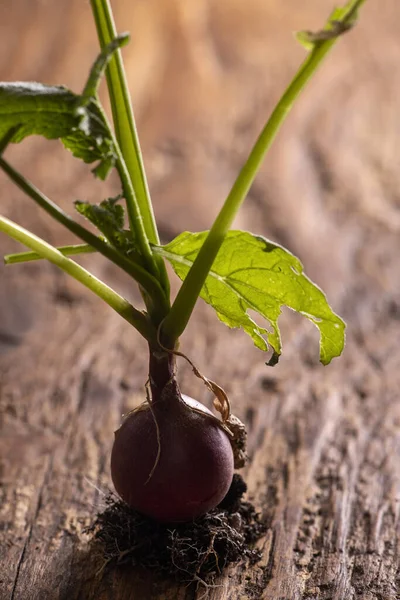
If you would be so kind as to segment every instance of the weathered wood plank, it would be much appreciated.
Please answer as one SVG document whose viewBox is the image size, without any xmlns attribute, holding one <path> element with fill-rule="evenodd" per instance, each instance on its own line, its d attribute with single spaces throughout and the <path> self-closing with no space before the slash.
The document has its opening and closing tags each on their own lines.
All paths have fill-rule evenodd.
<svg viewBox="0 0 400 600">
<path fill-rule="evenodd" d="M 0 307 L 1 507 L 0 597 L 12 600 L 112 600 L 159 598 L 171 600 L 262 598 L 266 600 L 395 600 L 400 597 L 399 547 L 400 451 L 400 380 L 399 173 L 398 169 L 399 127 L 397 104 L 400 76 L 397 23 L 400 12 L 395 0 L 367 5 L 360 27 L 342 42 L 301 101 L 281 135 L 236 224 L 281 241 L 301 256 L 310 275 L 323 285 L 348 324 L 348 346 L 342 359 L 325 369 L 316 363 L 315 332 L 291 313 L 282 317 L 285 353 L 280 365 L 269 371 L 242 335 L 216 325 L 210 310 L 202 305 L 181 344 L 206 374 L 228 389 L 236 411 L 248 423 L 252 460 L 246 471 L 249 494 L 269 522 L 261 564 L 250 569 L 232 568 L 213 589 L 178 588 L 157 579 L 156 573 L 101 572 L 101 559 L 91 553 L 82 530 L 100 508 L 110 482 L 108 456 L 120 415 L 139 401 L 146 376 L 145 345 L 118 317 L 49 265 L 36 264 L 0 269 Z M 135 97 L 154 199 L 164 238 L 183 230 L 207 228 L 262 121 L 304 53 L 291 40 L 289 31 L 319 25 L 328 8 L 315 0 L 306 4 L 232 0 L 228 3 L 160 0 L 129 4 L 115 0 L 120 27 L 135 32 L 125 54 Z M 88 5 L 77 0 L 40 3 L 17 0 L 0 5 L 0 78 L 63 82 L 79 90 L 97 48 Z M 96 199 L 116 190 L 116 182 L 94 183 L 85 169 L 52 143 L 31 140 L 9 151 L 10 159 L 51 196 L 69 210 L 74 198 Z M 63 243 L 71 238 L 47 219 L 1 176 L 0 211 L 51 240 Z M 84 262 L 132 297 L 131 282 L 93 255 Z M 204 401 L 207 393 L 182 364 L 183 388 Z M 0 254 L 15 247 L 1 236 Z"/>
</svg>

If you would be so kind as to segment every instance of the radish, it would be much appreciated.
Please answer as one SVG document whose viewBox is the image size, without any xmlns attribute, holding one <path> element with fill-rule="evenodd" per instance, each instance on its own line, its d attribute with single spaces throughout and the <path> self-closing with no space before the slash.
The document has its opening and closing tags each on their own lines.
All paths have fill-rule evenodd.
<svg viewBox="0 0 400 600">
<path fill-rule="evenodd" d="M 162 398 L 129 414 L 116 432 L 111 458 L 111 473 L 115 488 L 123 500 L 130 506 L 140 512 L 159 521 L 172 522 L 191 520 L 205 513 L 219 504 L 227 493 L 233 478 L 234 462 L 232 447 L 228 435 L 217 422 L 212 413 L 202 404 L 186 396 L 182 397 L 176 384 L 165 389 Z"/>
<path fill-rule="evenodd" d="M 338 37 L 354 25 L 358 10 L 365 0 L 351 0 L 333 12 L 323 29 L 317 33 L 303 32 L 297 36 L 309 53 L 262 130 L 209 231 L 193 233 L 183 232 L 167 244 L 161 246 L 149 192 L 120 49 L 129 41 L 129 34 L 117 36 L 109 0 L 90 0 L 102 50 L 92 67 L 82 92 L 77 94 L 63 86 L 51 86 L 28 82 L 0 83 L 0 168 L 35 202 L 80 239 L 83 243 L 56 248 L 7 218 L 0 215 L 0 230 L 27 247 L 31 251 L 4 257 L 6 264 L 46 259 L 80 282 L 110 306 L 148 341 L 150 358 L 148 403 L 129 414 L 116 433 L 111 460 L 112 479 L 120 496 L 138 511 L 162 522 L 176 522 L 194 519 L 218 505 L 230 487 L 234 467 L 244 465 L 243 425 L 233 416 L 225 394 L 221 403 L 218 385 L 201 376 L 218 398 L 213 403 L 221 415 L 221 420 L 196 401 L 182 396 L 177 383 L 174 360 L 180 341 L 199 297 L 212 306 L 220 320 L 230 327 L 244 330 L 259 350 L 272 352 L 267 365 L 275 365 L 281 353 L 281 341 L 278 320 L 282 306 L 287 306 L 308 318 L 320 331 L 320 359 L 324 366 L 343 351 L 345 323 L 331 309 L 324 294 L 304 273 L 301 262 L 287 250 L 261 236 L 230 228 L 260 168 L 265 155 L 298 96 Z M 73 154 L 87 163 L 97 162 L 93 173 L 103 180 L 114 167 L 119 175 L 120 193 L 97 204 L 75 201 L 75 209 L 97 228 L 97 235 L 66 213 L 10 165 L 2 156 L 8 145 L 38 134 L 53 139 L 60 139 Z M 139 286 L 145 310 L 141 310 L 69 257 L 97 251 L 130 276 Z M 113 129 L 99 101 L 98 88 L 106 68 L 114 125 Z M 183 283 L 172 303 L 170 296 L 170 281 L 165 261 L 169 262 Z M 251 318 L 249 311 L 258 313 L 266 322 L 265 328 Z"/>
</svg>

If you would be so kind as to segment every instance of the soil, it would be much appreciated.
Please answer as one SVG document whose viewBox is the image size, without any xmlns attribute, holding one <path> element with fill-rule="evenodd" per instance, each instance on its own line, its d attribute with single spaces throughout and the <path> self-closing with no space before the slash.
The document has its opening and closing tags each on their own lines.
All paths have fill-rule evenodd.
<svg viewBox="0 0 400 600">
<path fill-rule="evenodd" d="M 228 565 L 241 562 L 254 564 L 262 558 L 262 553 L 254 548 L 255 544 L 266 532 L 266 526 L 251 503 L 242 499 L 247 487 L 240 475 L 235 474 L 229 491 L 219 506 L 205 515 L 191 522 L 176 524 L 161 524 L 138 513 L 111 494 L 106 499 L 107 509 L 96 516 L 94 523 L 86 531 L 93 534 L 94 551 L 100 543 L 104 559 L 104 568 L 108 569 L 122 566 L 143 567 L 186 584 L 202 582 L 206 585 L 212 585 Z"/>
</svg>

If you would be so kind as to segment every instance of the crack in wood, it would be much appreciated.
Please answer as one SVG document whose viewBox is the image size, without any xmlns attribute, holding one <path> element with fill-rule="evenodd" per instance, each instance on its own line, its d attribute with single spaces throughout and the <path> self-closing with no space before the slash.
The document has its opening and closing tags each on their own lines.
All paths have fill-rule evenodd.
<svg viewBox="0 0 400 600">
<path fill-rule="evenodd" d="M 31 519 L 26 537 L 24 541 L 23 547 L 19 557 L 13 582 L 11 591 L 10 600 L 15 600 L 16 596 L 15 596 L 20 575 L 22 565 L 25 557 L 26 551 L 31 541 L 33 529 L 35 527 L 38 515 L 42 506 L 42 498 L 43 492 L 48 483 L 53 466 L 53 461 L 51 455 L 47 458 L 47 464 L 44 470 L 43 478 L 38 491 L 35 509 Z"/>
</svg>

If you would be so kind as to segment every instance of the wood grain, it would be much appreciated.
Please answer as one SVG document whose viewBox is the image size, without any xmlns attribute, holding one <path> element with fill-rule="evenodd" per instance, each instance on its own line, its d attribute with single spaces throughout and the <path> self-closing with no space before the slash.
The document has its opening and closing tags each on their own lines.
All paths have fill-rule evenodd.
<svg viewBox="0 0 400 600">
<path fill-rule="evenodd" d="M 248 423 L 252 461 L 245 472 L 250 496 L 270 524 L 262 543 L 263 561 L 253 568 L 235 567 L 222 575 L 217 588 L 180 588 L 157 579 L 157 573 L 100 572 L 101 560 L 92 551 L 82 530 L 104 503 L 104 493 L 111 484 L 108 463 L 113 434 L 122 413 L 140 402 L 147 369 L 145 344 L 118 317 L 50 265 L 34 264 L 0 269 L 0 390 L 1 416 L 0 597 L 9 600 L 120 600 L 208 598 L 214 600 L 395 600 L 400 598 L 399 543 L 400 465 L 400 286 L 399 103 L 400 77 L 399 4 L 394 0 L 367 4 L 356 30 L 343 38 L 297 106 L 283 130 L 236 223 L 285 244 L 302 258 L 308 273 L 326 289 L 333 304 L 348 322 L 348 342 L 344 356 L 325 369 L 317 363 L 317 336 L 308 323 L 287 312 L 281 317 L 285 356 L 272 371 L 242 334 L 217 325 L 209 307 L 200 306 L 181 346 L 203 371 L 228 389 L 236 413 Z M 119 28 L 134 33 L 125 55 L 162 239 L 169 239 L 183 229 L 200 230 L 209 226 L 263 121 L 304 54 L 290 33 L 301 28 L 317 28 L 331 7 L 330 1 L 257 0 L 149 0 L 128 3 L 114 0 Z M 0 4 L 0 78 L 64 83 L 79 91 L 97 47 L 88 3 L 77 0 L 15 0 Z M 75 198 L 98 199 L 118 190 L 115 178 L 101 185 L 55 143 L 32 139 L 8 150 L 8 158 L 51 197 L 70 211 Z M 50 240 L 62 244 L 73 239 L 49 220 L 1 175 L 0 211 Z M 93 255 L 83 262 L 136 302 L 137 293 L 125 277 Z M 182 387 L 203 401 L 211 401 L 206 392 L 182 364 Z M 1 236 L 0 254 L 16 247 Z"/>
</svg>

